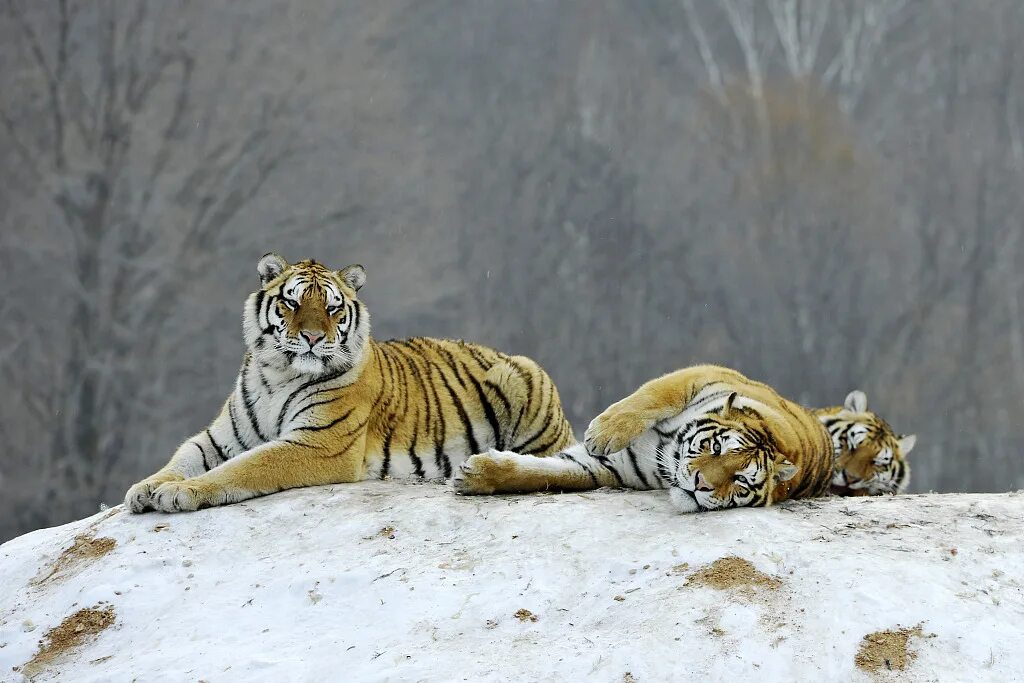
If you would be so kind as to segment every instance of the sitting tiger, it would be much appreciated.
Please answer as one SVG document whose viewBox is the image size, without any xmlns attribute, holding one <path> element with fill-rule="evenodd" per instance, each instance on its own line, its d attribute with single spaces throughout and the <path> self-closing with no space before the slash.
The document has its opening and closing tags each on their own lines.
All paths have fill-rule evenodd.
<svg viewBox="0 0 1024 683">
<path fill-rule="evenodd" d="M 465 342 L 420 338 L 379 343 L 370 338 L 370 316 L 356 295 L 366 279 L 364 267 L 355 264 L 336 272 L 309 259 L 292 265 L 276 254 L 267 254 L 257 264 L 262 286 L 247 298 L 243 311 L 243 333 L 247 350 L 232 393 L 210 426 L 181 444 L 165 468 L 127 490 L 125 504 L 131 510 L 188 511 L 236 502 L 290 488 L 410 475 L 425 478 L 447 477 L 468 456 L 496 446 L 539 455 L 554 453 L 575 440 L 551 378 L 534 361 Z"/>
<path fill-rule="evenodd" d="M 910 468 L 906 458 L 916 443 L 916 435 L 896 435 L 892 428 L 876 414 L 868 411 L 866 395 L 860 391 L 853 391 L 846 398 L 843 406 L 812 410 L 829 432 L 833 443 L 835 460 L 831 488 L 833 494 L 849 496 L 896 494 L 904 492 L 909 484 Z"/>
<path fill-rule="evenodd" d="M 547 459 L 510 452 L 493 451 L 472 456 L 461 467 L 454 480 L 456 491 L 466 494 L 537 491 L 550 489 L 579 491 L 608 486 L 641 489 L 669 489 L 671 500 L 680 511 L 691 512 L 750 506 L 766 506 L 785 499 L 826 495 L 832 473 L 832 445 L 827 430 L 809 411 L 781 397 L 773 389 L 727 368 L 705 365 L 679 370 L 646 383 L 626 398 L 612 405 L 591 422 L 583 444 L 576 444 Z"/>
</svg>

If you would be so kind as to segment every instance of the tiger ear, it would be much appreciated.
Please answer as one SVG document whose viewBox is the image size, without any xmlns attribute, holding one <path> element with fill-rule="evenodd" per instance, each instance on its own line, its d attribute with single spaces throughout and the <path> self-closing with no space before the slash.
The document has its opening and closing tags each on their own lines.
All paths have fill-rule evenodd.
<svg viewBox="0 0 1024 683">
<path fill-rule="evenodd" d="M 912 434 L 910 435 L 904 435 L 899 437 L 898 442 L 901 454 L 905 457 L 914 447 L 916 443 L 916 435 Z"/>
<path fill-rule="evenodd" d="M 792 479 L 797 473 L 799 468 L 787 460 L 783 460 L 776 464 L 774 478 L 776 482 L 783 482 Z"/>
<path fill-rule="evenodd" d="M 286 260 L 278 254 L 272 252 L 264 255 L 258 263 L 257 269 L 261 280 L 261 284 L 265 286 L 277 277 L 287 268 L 288 264 Z"/>
<path fill-rule="evenodd" d="M 729 394 L 726 400 L 721 413 L 723 417 L 730 415 L 736 409 L 735 402 L 738 396 L 737 392 L 733 392 Z"/>
<path fill-rule="evenodd" d="M 364 267 L 359 264 L 354 264 L 346 267 L 339 271 L 338 274 L 345 283 L 354 290 L 357 291 L 365 284 L 366 278 L 366 272 Z"/>
<path fill-rule="evenodd" d="M 849 393 L 846 398 L 844 404 L 844 408 L 849 411 L 858 413 L 867 411 L 867 399 L 865 393 L 859 390 L 854 390 Z"/>
</svg>

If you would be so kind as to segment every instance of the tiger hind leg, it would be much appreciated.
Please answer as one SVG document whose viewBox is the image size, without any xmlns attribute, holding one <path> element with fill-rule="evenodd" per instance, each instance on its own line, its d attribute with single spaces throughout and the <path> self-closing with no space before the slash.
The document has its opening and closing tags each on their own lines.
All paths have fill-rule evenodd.
<svg viewBox="0 0 1024 683">
<path fill-rule="evenodd" d="M 534 361 L 524 356 L 510 356 L 497 363 L 488 370 L 483 382 L 483 390 L 501 428 L 496 443 L 498 452 L 506 450 L 521 454 L 541 456 L 557 453 L 575 442 L 574 432 L 563 411 L 558 392 L 551 377 Z"/>
<path fill-rule="evenodd" d="M 583 444 L 576 444 L 553 455 L 543 457 L 493 449 L 486 453 L 473 455 L 460 465 L 453 478 L 453 485 L 457 493 L 468 495 L 484 495 L 498 493 L 521 493 L 541 491 L 579 491 L 619 485 L 612 472 L 587 453 Z"/>
</svg>

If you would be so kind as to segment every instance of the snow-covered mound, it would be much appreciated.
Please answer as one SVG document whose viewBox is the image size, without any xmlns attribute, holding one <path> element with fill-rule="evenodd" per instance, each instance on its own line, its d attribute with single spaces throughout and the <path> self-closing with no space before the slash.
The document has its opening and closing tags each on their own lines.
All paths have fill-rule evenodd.
<svg viewBox="0 0 1024 683">
<path fill-rule="evenodd" d="M 677 515 L 662 492 L 601 491 L 581 494 L 457 498 L 447 486 L 372 482 L 292 491 L 223 508 L 179 515 L 129 515 L 118 507 L 63 527 L 38 531 L 0 545 L 0 680 L 64 680 L 83 681 L 574 680 L 601 681 L 722 680 L 1011 680 L 1024 678 L 1024 495 L 935 495 L 794 502 L 770 509 Z"/>
</svg>

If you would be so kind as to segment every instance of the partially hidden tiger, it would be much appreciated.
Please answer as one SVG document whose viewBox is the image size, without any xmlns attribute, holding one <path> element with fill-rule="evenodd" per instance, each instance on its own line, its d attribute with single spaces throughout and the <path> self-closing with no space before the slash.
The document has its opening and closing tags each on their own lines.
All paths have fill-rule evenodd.
<svg viewBox="0 0 1024 683">
<path fill-rule="evenodd" d="M 832 494 L 846 496 L 861 496 L 905 493 L 910 481 L 910 468 L 907 457 L 916 444 L 916 435 L 898 435 L 887 422 L 875 413 L 868 410 L 866 394 L 856 389 L 848 394 L 842 406 L 816 409 L 812 411 L 825 426 L 832 439 L 834 451 L 834 470 L 831 486 Z"/>
<path fill-rule="evenodd" d="M 589 424 L 584 443 L 575 444 L 548 458 L 534 458 L 520 453 L 495 450 L 468 458 L 453 479 L 456 491 L 465 495 L 548 490 L 579 491 L 606 486 L 639 489 L 668 489 L 672 503 L 682 512 L 765 506 L 789 499 L 828 495 L 833 473 L 833 442 L 824 424 L 810 411 L 780 396 L 774 389 L 730 369 L 712 365 L 687 367 L 647 382 L 629 396 L 610 406 Z"/>
<path fill-rule="evenodd" d="M 496 447 L 541 456 L 558 452 L 575 440 L 552 379 L 535 361 L 470 343 L 421 337 L 380 342 L 371 339 L 369 312 L 356 295 L 366 280 L 365 268 L 357 264 L 335 271 L 310 259 L 291 264 L 277 254 L 266 254 L 257 265 L 261 285 L 243 304 L 243 334 L 246 352 L 232 392 L 210 425 L 184 442 L 160 471 L 129 488 L 124 501 L 129 510 L 187 511 L 237 502 L 291 488 L 395 477 L 448 478 L 468 456 Z"/>
</svg>

